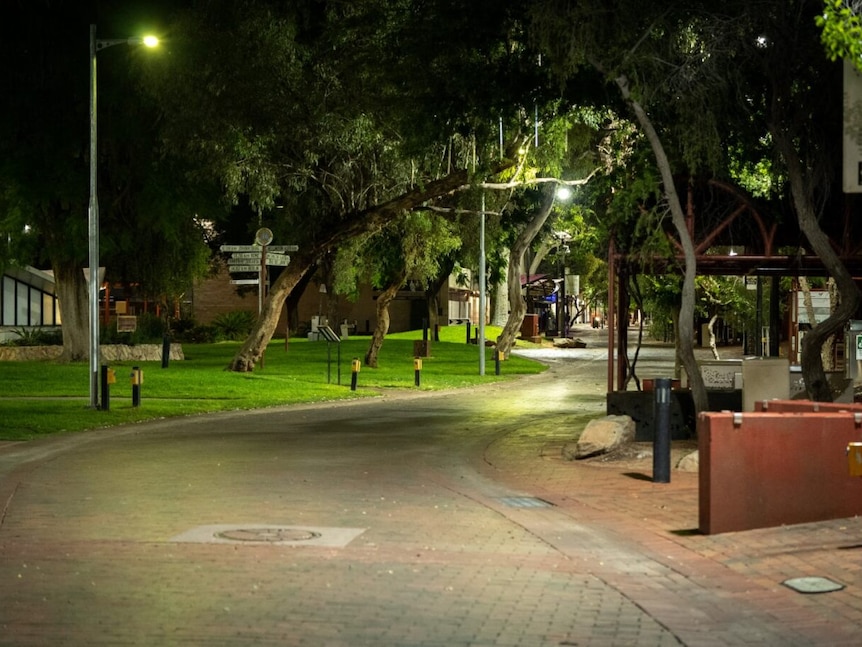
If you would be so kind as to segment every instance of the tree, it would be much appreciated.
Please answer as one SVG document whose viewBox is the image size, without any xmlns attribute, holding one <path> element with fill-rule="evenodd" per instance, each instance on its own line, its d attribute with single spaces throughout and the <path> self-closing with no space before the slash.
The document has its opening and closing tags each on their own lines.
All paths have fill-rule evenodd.
<svg viewBox="0 0 862 647">
<path fill-rule="evenodd" d="M 821 350 L 857 311 L 862 300 L 856 284 L 836 250 L 835 243 L 840 239 L 845 246 L 854 238 L 846 226 L 842 229 L 838 214 L 847 213 L 850 206 L 840 193 L 839 157 L 840 153 L 841 67 L 828 62 L 822 51 L 821 39 L 826 42 L 831 58 L 842 52 L 854 54 L 859 44 L 843 40 L 839 34 L 854 34 L 860 24 L 855 12 L 848 13 L 832 0 L 826 3 L 825 13 L 821 3 L 798 1 L 787 4 L 777 3 L 758 8 L 742 3 L 733 9 L 741 15 L 734 29 L 728 30 L 728 39 L 733 45 L 724 50 L 726 57 L 722 61 L 738 90 L 734 93 L 747 98 L 739 107 L 740 120 L 758 124 L 762 133 L 767 133 L 784 179 L 782 189 L 793 209 L 809 250 L 814 252 L 836 284 L 841 299 L 833 314 L 808 332 L 802 342 L 802 371 L 809 398 L 828 401 L 833 397 L 823 367 Z M 824 33 L 818 33 L 817 23 L 824 26 Z"/>
<path fill-rule="evenodd" d="M 675 12 L 664 6 L 635 3 L 582 2 L 577 5 L 550 0 L 536 4 L 533 14 L 537 35 L 550 55 L 552 64 L 563 79 L 569 79 L 585 66 L 590 66 L 609 82 L 614 84 L 650 146 L 659 174 L 666 207 L 683 250 L 685 264 L 677 342 L 679 353 L 688 375 L 696 412 L 707 408 L 706 390 L 694 354 L 694 317 L 696 262 L 694 248 L 676 186 L 674 176 L 686 155 L 691 162 L 699 152 L 709 149 L 701 141 L 695 149 L 686 152 L 686 141 L 673 137 L 667 124 L 677 124 L 662 102 L 669 99 L 668 91 L 675 101 L 683 83 L 688 90 L 696 86 L 689 77 L 696 77 L 697 67 L 692 65 L 702 54 L 699 41 L 703 36 L 695 27 L 695 7 L 674 6 Z M 665 142 L 676 144 L 677 155 L 672 161 Z M 655 116 L 665 117 L 663 133 L 656 124 Z M 682 102 L 677 101 L 673 109 L 681 109 Z"/>
<path fill-rule="evenodd" d="M 97 2 L 34 2 L 11 4 L 0 26 L 0 50 L 6 63 L 0 72 L 0 86 L 5 97 L 0 110 L 0 231 L 18 234 L 25 224 L 30 228 L 30 243 L 0 249 L 2 262 L 29 263 L 53 269 L 63 319 L 64 359 L 81 361 L 89 356 L 87 289 L 82 269 L 87 265 L 88 175 L 89 159 L 88 72 L 85 55 L 89 23 L 97 23 L 101 34 L 130 36 L 137 34 L 122 11 L 102 9 Z M 201 185 L 187 181 L 176 159 L 158 154 L 153 143 L 158 110 L 139 90 L 140 69 L 152 60 L 136 48 L 114 47 L 99 53 L 99 138 L 100 258 L 106 267 L 106 280 L 146 283 L 154 294 L 187 285 L 203 270 L 206 253 L 202 232 L 192 217 L 210 203 L 200 201 Z"/>
<path fill-rule="evenodd" d="M 508 267 L 508 297 L 510 309 L 509 316 L 497 340 L 497 351 L 508 357 L 522 323 L 526 310 L 526 306 L 522 293 L 520 276 L 522 272 L 525 252 L 550 215 L 555 201 L 555 185 L 547 185 L 544 190 L 540 207 L 533 214 L 518 234 L 510 248 L 510 257 Z"/>
<path fill-rule="evenodd" d="M 250 1 L 240 6 L 226 0 L 213 0 L 182 14 L 174 24 L 173 54 L 150 79 L 151 91 L 164 101 L 163 140 L 165 147 L 195 161 L 202 175 L 222 182 L 228 202 L 246 196 L 260 216 L 249 228 L 266 224 L 278 237 L 302 248 L 272 287 L 257 326 L 230 365 L 233 370 L 251 371 L 271 336 L 284 299 L 318 259 L 356 236 L 372 235 L 405 211 L 443 200 L 447 203 L 476 177 L 485 178 L 513 166 L 526 113 L 521 99 L 531 107 L 542 97 L 530 90 L 547 84 L 535 67 L 535 57 L 519 38 L 522 25 L 519 5 L 503 9 L 487 0 L 465 6 L 446 0 L 424 2 L 419 12 L 415 1 L 345 3 Z M 505 150 L 499 150 L 497 125 L 502 115 L 507 134 Z"/>
<path fill-rule="evenodd" d="M 389 328 L 389 306 L 408 279 L 424 285 L 437 276 L 440 270 L 440 258 L 444 259 L 460 244 L 450 224 L 431 212 L 419 210 L 404 215 L 389 224 L 378 233 L 363 240 L 355 240 L 353 245 L 339 248 L 337 265 L 339 269 L 336 290 L 343 293 L 357 291 L 360 281 L 382 288 L 377 298 L 377 321 L 364 362 L 368 367 L 377 368 L 379 352 Z"/>
</svg>

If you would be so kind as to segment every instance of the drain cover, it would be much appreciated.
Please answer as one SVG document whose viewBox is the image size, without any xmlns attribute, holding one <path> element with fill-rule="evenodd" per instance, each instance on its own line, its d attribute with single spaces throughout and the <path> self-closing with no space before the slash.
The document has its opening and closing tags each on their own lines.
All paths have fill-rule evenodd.
<svg viewBox="0 0 862 647">
<path fill-rule="evenodd" d="M 523 508 L 535 508 L 550 507 L 553 505 L 547 501 L 535 497 L 525 496 L 512 496 L 499 498 L 500 502 L 510 507 Z"/>
<path fill-rule="evenodd" d="M 825 593 L 837 591 L 844 589 L 844 585 L 835 582 L 826 578 L 820 577 L 801 577 L 785 580 L 783 584 L 796 591 L 802 593 L 810 594 L 819 593 Z"/>
<path fill-rule="evenodd" d="M 220 538 L 235 541 L 270 542 L 293 542 L 306 541 L 320 537 L 320 533 L 304 529 L 290 528 L 273 528 L 266 527 L 262 528 L 241 528 L 218 532 L 214 535 Z"/>
</svg>

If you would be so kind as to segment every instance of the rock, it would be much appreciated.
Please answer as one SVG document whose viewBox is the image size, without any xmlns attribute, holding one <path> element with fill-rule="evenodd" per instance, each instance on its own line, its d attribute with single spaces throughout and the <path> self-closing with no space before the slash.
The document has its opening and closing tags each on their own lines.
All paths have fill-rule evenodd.
<svg viewBox="0 0 862 647">
<path fill-rule="evenodd" d="M 563 448 L 563 455 L 567 460 L 582 459 L 609 452 L 635 440 L 636 426 L 634 420 L 628 416 L 611 415 L 606 417 L 590 421 L 582 432 L 578 441 L 573 445 L 568 445 Z"/>
<path fill-rule="evenodd" d="M 588 344 L 578 337 L 577 339 L 561 338 L 558 337 L 553 339 L 553 343 L 556 348 L 586 348 Z"/>
<path fill-rule="evenodd" d="M 681 458 L 676 467 L 677 470 L 685 472 L 699 472 L 699 454 L 698 450 L 696 450 Z"/>
</svg>

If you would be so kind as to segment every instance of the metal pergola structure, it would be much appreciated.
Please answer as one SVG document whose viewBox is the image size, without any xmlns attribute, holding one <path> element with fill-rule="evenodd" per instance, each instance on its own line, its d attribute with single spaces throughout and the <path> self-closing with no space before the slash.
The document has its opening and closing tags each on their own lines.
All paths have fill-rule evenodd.
<svg viewBox="0 0 862 647">
<path fill-rule="evenodd" d="M 739 194 L 735 188 L 717 181 L 708 181 L 709 189 L 730 197 L 731 205 L 719 218 L 713 218 L 712 224 L 698 229 L 692 188 L 689 184 L 686 220 L 694 242 L 698 275 L 772 277 L 773 296 L 777 297 L 778 278 L 786 276 L 826 277 L 830 276 L 819 257 L 809 254 L 779 254 L 775 251 L 802 239 L 797 230 L 789 225 L 783 226 L 764 218 L 752 202 Z M 610 242 L 608 256 L 608 393 L 624 384 L 628 377 L 628 316 L 618 316 L 629 311 L 628 277 L 646 272 L 654 274 L 680 273 L 685 266 L 680 242 L 670 235 L 676 254 L 673 258 L 657 257 L 645 261 L 618 250 L 614 239 Z M 834 234 L 831 239 L 839 257 L 853 277 L 862 277 L 862 237 L 853 236 L 849 212 L 844 214 L 843 228 L 840 242 L 836 242 Z M 737 234 L 736 244 L 742 253 L 734 253 L 733 226 L 745 221 L 744 235 Z M 777 319 L 777 298 L 773 298 L 771 302 Z"/>
</svg>

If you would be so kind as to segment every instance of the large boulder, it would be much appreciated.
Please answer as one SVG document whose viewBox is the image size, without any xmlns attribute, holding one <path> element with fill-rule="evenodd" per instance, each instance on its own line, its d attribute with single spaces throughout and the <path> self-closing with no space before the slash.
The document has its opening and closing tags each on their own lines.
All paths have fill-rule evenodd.
<svg viewBox="0 0 862 647">
<path fill-rule="evenodd" d="M 586 458 L 610 452 L 626 444 L 634 442 L 636 431 L 636 424 L 630 416 L 622 415 L 612 415 L 593 420 L 589 422 L 574 445 L 566 445 L 563 450 L 564 457 L 569 460 Z"/>
</svg>

